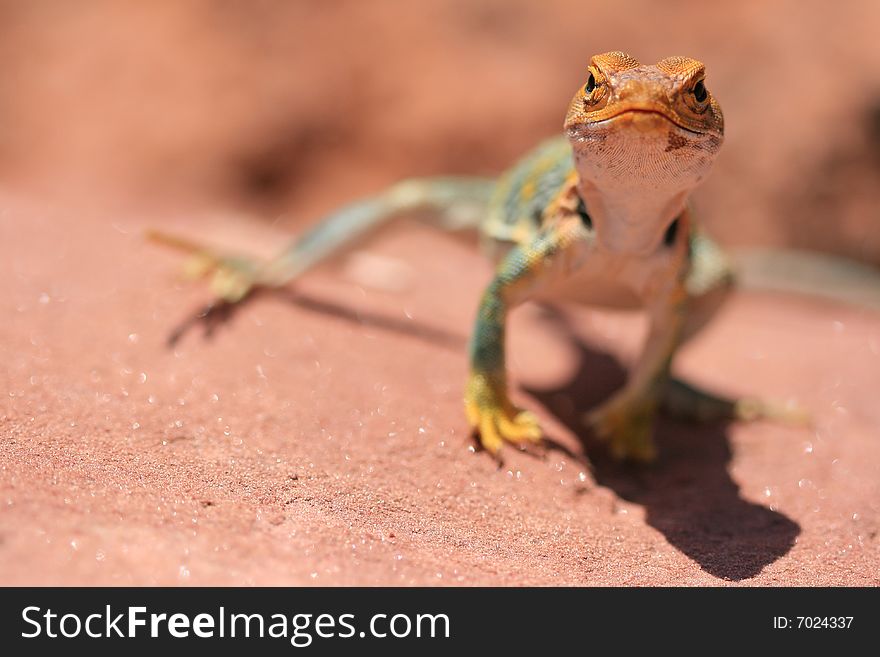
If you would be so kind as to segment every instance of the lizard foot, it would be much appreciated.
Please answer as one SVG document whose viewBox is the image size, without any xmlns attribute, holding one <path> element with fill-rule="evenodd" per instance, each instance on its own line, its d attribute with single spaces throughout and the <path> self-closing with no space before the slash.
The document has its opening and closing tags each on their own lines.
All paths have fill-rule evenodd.
<svg viewBox="0 0 880 657">
<path fill-rule="evenodd" d="M 501 385 L 484 374 L 475 373 L 470 376 L 465 395 L 465 411 L 469 422 L 479 434 L 481 444 L 488 452 L 497 457 L 504 441 L 516 444 L 535 443 L 541 441 L 542 433 L 537 418 L 530 412 L 518 408 L 511 403 Z"/>
<path fill-rule="evenodd" d="M 210 337 L 218 326 L 228 321 L 234 313 L 258 288 L 258 263 L 245 257 L 222 254 L 210 248 L 184 238 L 158 231 L 148 231 L 146 237 L 151 241 L 169 247 L 187 254 L 188 258 L 183 267 L 183 277 L 188 280 L 208 279 L 210 288 L 215 296 L 212 302 L 184 321 L 173 330 L 168 339 L 168 345 L 173 348 L 188 330 L 198 324 L 202 325 L 206 337 Z"/>
<path fill-rule="evenodd" d="M 217 258 L 211 255 L 195 254 L 184 265 L 184 277 L 189 280 L 197 280 L 203 278 L 209 279 L 209 286 L 214 295 L 225 302 L 233 304 L 238 302 L 248 295 L 255 286 L 254 269 L 253 264 L 245 259 L 227 258 Z"/>
<path fill-rule="evenodd" d="M 644 398 L 625 393 L 616 395 L 596 409 L 586 414 L 584 420 L 593 430 L 597 437 L 608 442 L 611 455 L 617 460 L 630 460 L 646 463 L 653 462 L 658 454 L 653 439 L 653 421 L 657 404 L 655 399 L 651 397 Z"/>
<path fill-rule="evenodd" d="M 193 281 L 201 279 L 208 279 L 210 288 L 217 298 L 225 302 L 234 304 L 240 301 L 248 295 L 257 283 L 258 263 L 246 257 L 222 254 L 209 247 L 190 241 L 188 239 L 153 230 L 148 232 L 146 236 L 151 241 L 186 253 L 190 256 L 183 266 L 183 276 L 186 280 Z"/>
</svg>

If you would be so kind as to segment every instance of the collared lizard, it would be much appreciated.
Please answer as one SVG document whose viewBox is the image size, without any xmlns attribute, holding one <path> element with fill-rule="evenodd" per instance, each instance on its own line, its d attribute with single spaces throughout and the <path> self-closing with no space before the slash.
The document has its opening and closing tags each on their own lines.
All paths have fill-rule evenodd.
<svg viewBox="0 0 880 657">
<path fill-rule="evenodd" d="M 355 202 L 326 217 L 276 258 L 263 262 L 228 255 L 155 231 L 151 238 L 192 253 L 197 271 L 211 277 L 213 291 L 224 303 L 237 303 L 257 287 L 283 286 L 317 264 L 354 245 L 391 218 L 428 208 L 438 224 L 451 230 L 475 229 L 487 254 L 497 262 L 496 274 L 482 295 L 470 344 L 470 374 L 463 394 L 466 416 L 485 449 L 496 456 L 504 443 L 538 442 L 543 434 L 533 413 L 516 408 L 509 398 L 505 360 L 505 322 L 511 309 L 527 300 L 570 300 L 583 304 L 644 307 L 651 322 L 643 353 L 623 388 L 585 418 L 617 457 L 650 462 L 656 455 L 651 426 L 658 407 L 666 402 L 697 417 L 719 411 L 735 418 L 771 417 L 797 419 L 800 412 L 752 399 L 723 402 L 670 379 L 669 366 L 678 345 L 705 322 L 730 291 L 735 279 L 725 253 L 697 227 L 688 205 L 689 194 L 707 177 L 723 140 L 723 111 L 705 84 L 705 65 L 687 57 L 670 57 L 646 66 L 623 52 L 609 52 L 592 57 L 584 83 L 576 90 L 564 121 L 564 136 L 543 143 L 497 180 L 449 177 L 405 180 L 374 197 Z"/>
</svg>

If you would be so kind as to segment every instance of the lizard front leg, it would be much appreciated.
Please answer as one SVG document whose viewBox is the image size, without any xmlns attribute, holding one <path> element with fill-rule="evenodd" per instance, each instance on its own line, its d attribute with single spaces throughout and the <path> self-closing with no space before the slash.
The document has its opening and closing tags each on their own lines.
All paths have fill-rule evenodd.
<svg viewBox="0 0 880 657">
<path fill-rule="evenodd" d="M 653 423 L 667 384 L 671 360 L 678 345 L 686 318 L 687 295 L 682 283 L 676 281 L 667 292 L 656 299 L 648 309 L 651 323 L 644 350 L 626 385 L 598 408 L 586 415 L 586 420 L 600 438 L 608 441 L 611 454 L 616 458 L 650 462 L 656 458 L 656 448 L 653 438 Z"/>
<path fill-rule="evenodd" d="M 469 422 L 479 434 L 480 442 L 486 450 L 496 456 L 505 441 L 516 443 L 540 441 L 541 429 L 534 415 L 515 406 L 509 399 L 505 355 L 505 324 L 510 310 L 530 297 L 535 290 L 549 284 L 554 276 L 567 274 L 575 264 L 575 244 L 582 244 L 589 237 L 579 220 L 567 218 L 542 230 L 531 243 L 515 246 L 501 262 L 492 281 L 482 296 L 470 347 L 471 370 L 465 392 L 465 410 Z"/>
</svg>

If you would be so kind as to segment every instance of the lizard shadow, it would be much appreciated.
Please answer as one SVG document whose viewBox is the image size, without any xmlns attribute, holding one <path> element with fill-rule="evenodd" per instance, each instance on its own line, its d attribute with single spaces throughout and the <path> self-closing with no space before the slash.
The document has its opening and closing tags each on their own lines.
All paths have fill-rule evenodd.
<svg viewBox="0 0 880 657">
<path fill-rule="evenodd" d="M 260 298 L 267 298 L 312 312 L 323 314 L 366 327 L 370 327 L 416 338 L 447 349 L 461 351 L 468 340 L 461 335 L 415 321 L 402 319 L 368 311 L 360 311 L 332 302 L 309 296 L 288 288 L 257 288 L 241 300 L 235 303 L 216 300 L 190 314 L 171 331 L 166 342 L 169 347 L 174 347 L 191 330 L 199 326 L 205 339 L 212 339 L 220 327 L 230 324 L 236 314 L 249 304 Z"/>
<path fill-rule="evenodd" d="M 732 457 L 725 423 L 693 425 L 660 418 L 656 426 L 660 458 L 653 467 L 636 467 L 614 461 L 581 421 L 583 411 L 595 406 L 625 382 L 626 370 L 614 357 L 591 349 L 578 339 L 564 316 L 552 310 L 545 317 L 575 349 L 579 362 L 572 379 L 548 389 L 523 388 L 580 439 L 585 455 L 575 453 L 563 444 L 547 438 L 548 445 L 576 459 L 588 457 L 597 484 L 612 489 L 619 497 L 645 507 L 647 523 L 662 533 L 668 541 L 711 575 L 728 580 L 739 581 L 753 577 L 791 550 L 801 527 L 785 515 L 743 499 L 727 468 Z M 285 289 L 260 289 L 236 304 L 216 302 L 185 319 L 168 337 L 172 346 L 187 332 L 200 324 L 206 338 L 211 338 L 218 327 L 229 322 L 238 311 L 257 298 L 267 296 L 281 302 L 348 321 L 425 340 L 442 347 L 460 351 L 467 341 L 462 336 L 424 325 L 374 313 L 365 313 Z"/>
<path fill-rule="evenodd" d="M 625 370 L 615 358 L 589 349 L 576 337 L 563 317 L 554 314 L 551 319 L 563 330 L 579 355 L 580 363 L 572 379 L 550 389 L 523 388 L 577 436 L 589 458 L 597 484 L 611 488 L 620 498 L 644 506 L 647 523 L 662 533 L 671 544 L 694 561 L 707 573 L 726 580 L 739 581 L 753 577 L 792 549 L 801 527 L 782 513 L 744 499 L 727 469 L 732 456 L 725 423 L 699 424 L 683 423 L 660 417 L 656 427 L 660 456 L 657 463 L 649 467 L 622 464 L 612 459 L 605 448 L 580 421 L 583 411 L 593 407 L 625 381 Z"/>
</svg>

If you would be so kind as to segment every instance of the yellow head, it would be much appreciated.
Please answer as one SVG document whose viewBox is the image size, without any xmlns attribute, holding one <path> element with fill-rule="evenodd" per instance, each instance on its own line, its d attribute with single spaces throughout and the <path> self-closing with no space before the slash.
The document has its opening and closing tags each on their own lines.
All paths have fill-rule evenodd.
<svg viewBox="0 0 880 657">
<path fill-rule="evenodd" d="M 723 140 L 723 117 L 720 107 L 705 85 L 705 67 L 701 62 L 685 57 L 669 57 L 653 65 L 644 65 L 623 52 L 610 52 L 592 57 L 585 83 L 577 91 L 570 105 L 564 126 L 573 150 L 582 190 L 591 212 L 604 217 L 605 229 L 600 237 L 611 249 L 645 251 L 657 243 L 665 227 L 682 211 L 687 194 L 707 176 Z"/>
</svg>

